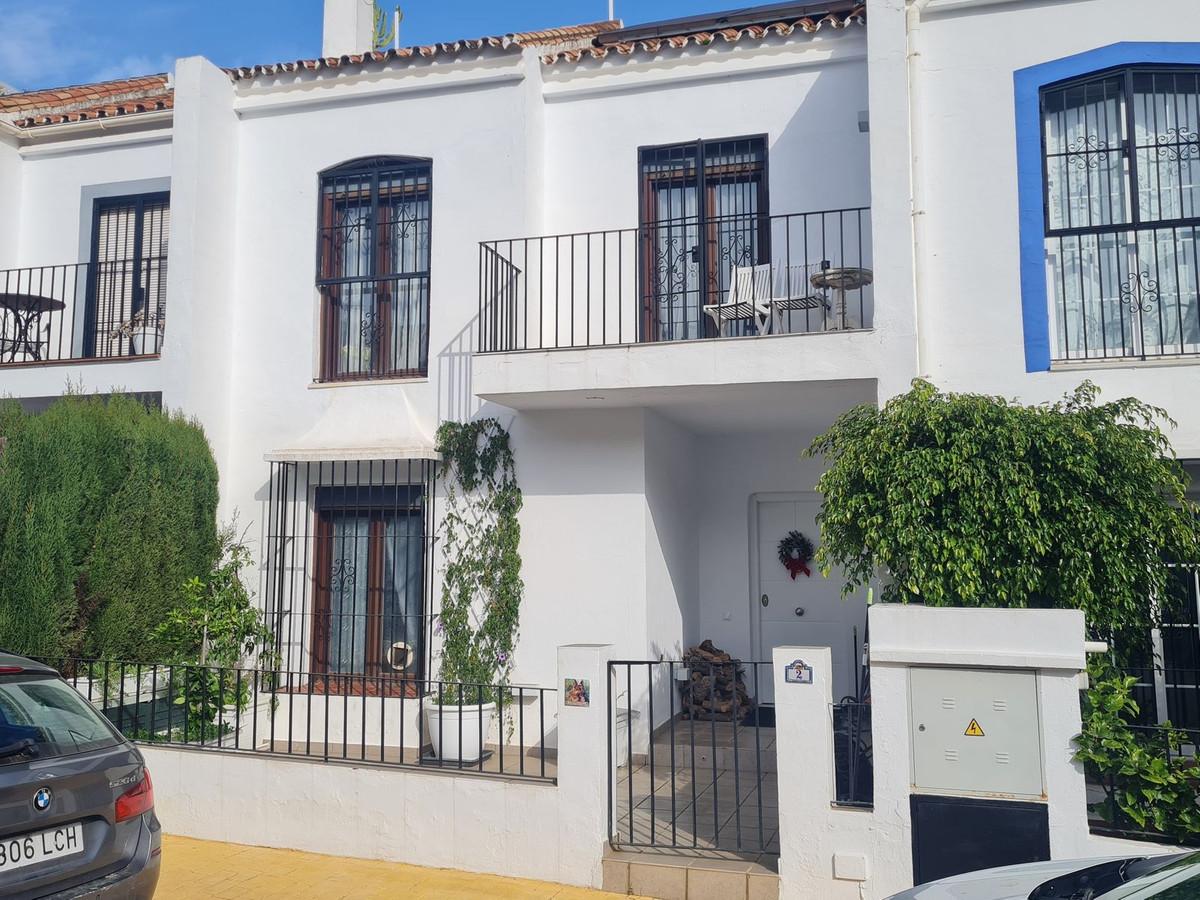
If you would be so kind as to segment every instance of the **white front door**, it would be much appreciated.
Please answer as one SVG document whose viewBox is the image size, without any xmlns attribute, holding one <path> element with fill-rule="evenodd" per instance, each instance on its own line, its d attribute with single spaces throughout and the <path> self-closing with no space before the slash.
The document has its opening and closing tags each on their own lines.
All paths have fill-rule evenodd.
<svg viewBox="0 0 1200 900">
<path fill-rule="evenodd" d="M 855 674 L 858 664 L 855 648 L 856 636 L 860 653 L 866 616 L 865 591 L 844 599 L 839 596 L 842 583 L 840 570 L 834 569 L 826 579 L 810 562 L 811 577 L 799 572 L 794 581 L 778 557 L 778 544 L 793 530 L 799 531 L 813 543 L 814 549 L 819 547 L 819 533 L 814 520 L 821 506 L 819 497 L 813 495 L 800 499 L 756 499 L 752 513 L 756 518 L 756 599 L 758 630 L 758 659 L 771 660 L 773 647 L 786 645 L 830 647 L 832 652 L 834 702 L 855 693 Z M 769 684 L 760 699 L 770 703 L 773 698 Z"/>
</svg>

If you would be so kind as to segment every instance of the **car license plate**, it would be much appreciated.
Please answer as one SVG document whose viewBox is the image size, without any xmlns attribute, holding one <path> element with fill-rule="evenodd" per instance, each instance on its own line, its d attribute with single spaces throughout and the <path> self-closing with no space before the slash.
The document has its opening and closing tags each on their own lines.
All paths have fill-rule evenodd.
<svg viewBox="0 0 1200 900">
<path fill-rule="evenodd" d="M 0 873 L 49 860 L 84 852 L 82 823 L 72 823 L 36 832 L 16 836 L 0 838 Z"/>
</svg>

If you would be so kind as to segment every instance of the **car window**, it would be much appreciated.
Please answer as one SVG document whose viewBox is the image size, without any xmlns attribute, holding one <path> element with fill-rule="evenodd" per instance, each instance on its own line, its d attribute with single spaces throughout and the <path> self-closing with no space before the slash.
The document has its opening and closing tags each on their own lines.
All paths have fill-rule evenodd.
<svg viewBox="0 0 1200 900">
<path fill-rule="evenodd" d="M 1193 853 L 1181 857 L 1148 873 L 1138 876 L 1102 895 L 1102 900 L 1194 900 L 1200 896 L 1200 853 Z"/>
<path fill-rule="evenodd" d="M 58 678 L 41 675 L 0 676 L 0 766 L 10 765 L 34 758 L 41 759 L 115 746 L 120 739 L 108 722 L 68 685 Z"/>
</svg>

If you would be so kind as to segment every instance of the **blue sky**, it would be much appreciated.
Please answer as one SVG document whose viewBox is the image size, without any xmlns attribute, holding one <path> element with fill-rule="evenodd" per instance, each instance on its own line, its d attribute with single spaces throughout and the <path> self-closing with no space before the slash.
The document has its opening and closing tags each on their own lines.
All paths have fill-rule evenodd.
<svg viewBox="0 0 1200 900">
<path fill-rule="evenodd" d="M 167 71 L 176 57 L 202 54 L 223 67 L 319 56 L 322 0 L 0 0 L 0 82 L 25 90 Z M 400 0 L 405 16 L 401 39 L 407 45 L 605 19 L 608 0 Z M 749 5 L 747 0 L 615 0 L 616 15 L 630 24 Z M 397 0 L 382 0 L 389 10 Z"/>
</svg>

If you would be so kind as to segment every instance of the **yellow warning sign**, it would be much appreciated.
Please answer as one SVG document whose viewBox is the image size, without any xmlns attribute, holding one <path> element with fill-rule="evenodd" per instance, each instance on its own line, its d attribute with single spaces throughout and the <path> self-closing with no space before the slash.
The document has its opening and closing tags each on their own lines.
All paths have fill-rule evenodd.
<svg viewBox="0 0 1200 900">
<path fill-rule="evenodd" d="M 985 733 L 979 724 L 976 719 L 972 718 L 964 733 L 967 736 L 985 736 Z"/>
</svg>

